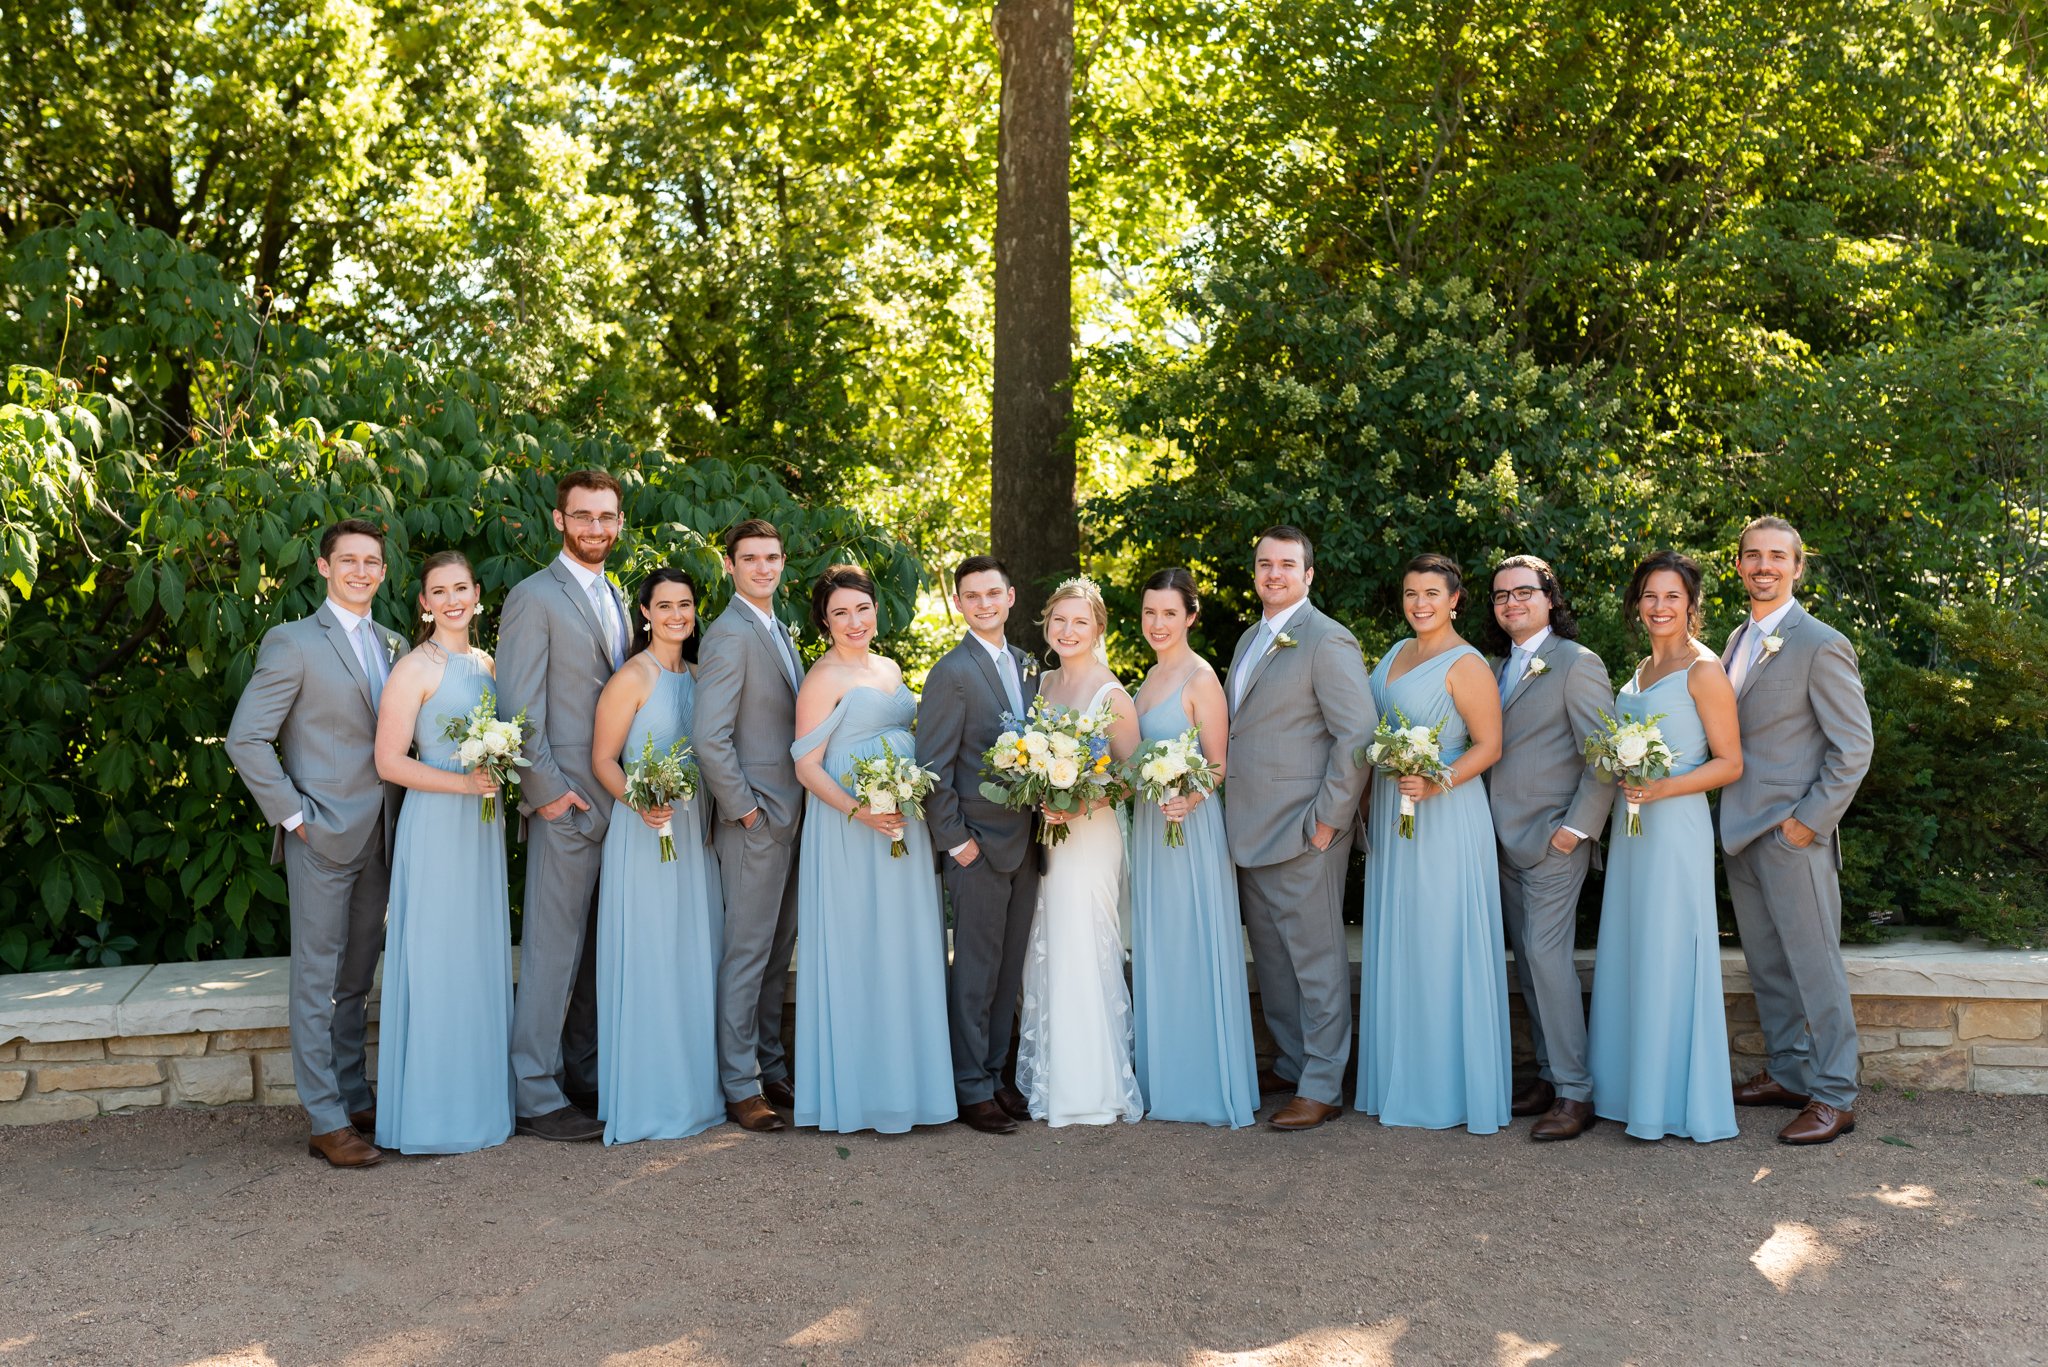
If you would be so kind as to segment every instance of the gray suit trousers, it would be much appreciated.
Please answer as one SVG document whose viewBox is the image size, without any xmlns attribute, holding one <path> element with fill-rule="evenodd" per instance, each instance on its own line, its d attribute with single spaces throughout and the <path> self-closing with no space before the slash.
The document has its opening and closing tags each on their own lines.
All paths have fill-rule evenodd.
<svg viewBox="0 0 2048 1367">
<path fill-rule="evenodd" d="M 1795 849 L 1774 829 L 1725 859 L 1732 900 L 1763 1031 L 1770 1053 L 1769 1072 L 1782 1085 L 1839 1109 L 1852 1109 L 1856 1100 L 1859 1048 L 1851 998 L 1840 952 L 1841 901 L 1833 842 L 1817 840 L 1803 850 Z"/>
<path fill-rule="evenodd" d="M 374 1104 L 366 1073 L 365 1045 L 367 1000 L 383 945 L 390 876 L 388 849 L 380 832 L 351 862 L 337 863 L 324 858 L 295 833 L 284 837 L 284 859 L 290 904 L 291 943 L 290 1032 L 296 1088 L 314 1134 L 326 1133 L 349 1126 L 349 1113 L 369 1109 Z"/>
<path fill-rule="evenodd" d="M 543 1116 L 568 1104 L 564 1085 L 588 1092 L 596 1090 L 597 1054 L 595 974 L 595 915 L 602 845 L 586 828 L 591 815 L 572 808 L 552 823 L 533 816 L 528 822 L 526 874 L 520 964 L 512 1038 L 516 1112 L 522 1116 Z"/>
<path fill-rule="evenodd" d="M 947 982 L 951 1045 L 957 1100 L 963 1106 L 991 1100 L 1007 1064 L 1040 879 L 1034 850 L 1030 850 L 1017 868 L 1007 872 L 996 869 L 985 852 L 966 868 L 945 856 L 941 878 L 953 909 L 953 955 Z"/>
<path fill-rule="evenodd" d="M 1531 1033 L 1541 1078 L 1552 1083 L 1563 1099 L 1590 1101 L 1592 1080 L 1589 1067 L 1585 1005 L 1574 957 L 1577 904 L 1595 846 L 1592 840 L 1581 840 L 1568 856 L 1552 847 L 1534 867 L 1518 868 L 1505 856 L 1498 861 L 1503 920 L 1514 953 L 1517 980 L 1531 1022 Z"/>
<path fill-rule="evenodd" d="M 1276 1046 L 1275 1072 L 1294 1081 L 1298 1095 L 1327 1104 L 1340 1104 L 1344 1072 L 1351 1052 L 1353 1023 L 1349 958 L 1342 924 L 1342 898 L 1352 839 L 1345 831 L 1323 853 L 1311 849 L 1278 864 L 1238 869 L 1238 882 L 1242 914 L 1250 940 L 1264 1017 Z"/>
<path fill-rule="evenodd" d="M 728 1103 L 758 1095 L 764 1082 L 788 1079 L 790 1072 L 782 1037 L 784 997 L 796 936 L 796 885 L 797 841 L 780 842 L 771 834 L 765 810 L 751 830 L 736 822 L 720 822 L 713 837 L 725 896 L 723 943 L 718 979 L 718 1045 L 722 1088 Z"/>
</svg>

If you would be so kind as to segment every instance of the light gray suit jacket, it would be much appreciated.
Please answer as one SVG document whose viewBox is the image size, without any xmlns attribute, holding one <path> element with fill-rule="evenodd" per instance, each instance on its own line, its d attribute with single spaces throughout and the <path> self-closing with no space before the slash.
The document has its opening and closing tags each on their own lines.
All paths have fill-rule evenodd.
<svg viewBox="0 0 2048 1367">
<path fill-rule="evenodd" d="M 803 794 L 791 755 L 796 691 L 774 638 L 760 617 L 735 597 L 704 632 L 699 649 L 693 745 L 704 784 L 716 804 L 718 821 L 734 823 L 758 806 L 775 840 L 785 844 L 794 837 L 801 820 Z"/>
<path fill-rule="evenodd" d="M 311 616 L 271 628 L 262 639 L 254 675 L 240 697 L 226 737 L 224 748 L 267 819 L 277 827 L 272 862 L 281 862 L 285 835 L 281 823 L 300 812 L 309 846 L 326 860 L 346 864 L 358 857 L 380 829 L 388 842 L 403 793 L 399 786 L 380 781 L 374 759 L 376 720 L 368 681 L 342 621 L 325 601 Z M 373 622 L 392 663 L 407 649 L 403 637 Z"/>
<path fill-rule="evenodd" d="M 1548 667 L 1542 674 L 1525 674 L 1503 706 L 1503 756 L 1485 775 L 1497 839 L 1506 858 L 1515 868 L 1530 868 L 1543 861 L 1556 829 L 1568 825 L 1596 842 L 1611 810 L 1616 784 L 1601 780 L 1583 760 L 1583 740 L 1598 729 L 1600 714 L 1614 711 L 1614 695 L 1604 666 L 1594 651 L 1552 633 L 1534 657 Z M 1506 662 L 1498 661 L 1493 668 L 1497 680 Z"/>
<path fill-rule="evenodd" d="M 1242 697 L 1231 709 L 1228 776 L 1225 787 L 1225 819 L 1231 856 L 1237 866 L 1251 868 L 1280 864 L 1308 850 L 1318 821 L 1342 832 L 1353 827 L 1369 772 L 1354 762 L 1353 754 L 1369 743 L 1378 720 L 1361 651 L 1350 631 L 1307 603 L 1292 617 L 1284 631 L 1297 645 L 1270 647 L 1259 660 L 1243 659 L 1257 627 L 1240 636 L 1225 683 L 1227 697 L 1235 699 L 1239 671 L 1252 671 Z"/>
<path fill-rule="evenodd" d="M 916 748 L 919 762 L 940 776 L 924 806 L 935 850 L 941 855 L 973 838 L 993 867 L 1006 873 L 1017 869 L 1029 854 L 1034 816 L 1030 811 L 1012 811 L 980 795 L 981 758 L 1001 733 L 1001 718 L 1010 707 L 995 664 L 986 649 L 970 634 L 933 665 L 926 679 L 917 712 Z M 1015 662 L 1024 702 L 1028 705 L 1035 690 L 1031 660 L 1014 645 L 1005 647 Z"/>
<path fill-rule="evenodd" d="M 1846 638 L 1795 603 L 1777 628 L 1784 645 L 1774 654 L 1760 654 L 1738 692 L 1738 715 L 1744 763 L 1743 775 L 1721 793 L 1718 816 L 1725 851 L 1736 854 L 1792 816 L 1816 832 L 1818 841 L 1831 842 L 1869 767 L 1873 751 L 1873 734 L 1857 658 Z"/>
<path fill-rule="evenodd" d="M 573 808 L 560 819 L 600 841 L 608 828 L 611 803 L 595 779 L 590 759 L 597 701 L 613 672 L 610 644 L 590 598 L 559 558 L 515 585 L 505 599 L 496 658 L 496 686 L 500 715 L 509 718 L 527 712 L 523 753 L 532 766 L 521 771 L 520 810 L 527 814 L 552 802 L 572 788 L 591 804 L 588 813 Z M 629 620 L 624 601 L 607 579 L 622 624 Z"/>
</svg>

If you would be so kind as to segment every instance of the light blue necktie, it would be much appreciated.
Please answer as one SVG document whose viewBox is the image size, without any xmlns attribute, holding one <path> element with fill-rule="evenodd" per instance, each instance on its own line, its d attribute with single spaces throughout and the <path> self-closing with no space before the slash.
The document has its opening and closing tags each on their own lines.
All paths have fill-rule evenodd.
<svg viewBox="0 0 2048 1367">
<path fill-rule="evenodd" d="M 373 711 L 380 706 L 382 689 L 384 682 L 379 648 L 381 643 L 376 640 L 373 626 L 366 620 L 354 630 L 359 657 L 364 669 Z"/>
<path fill-rule="evenodd" d="M 1500 700 L 1505 705 L 1521 678 L 1527 657 L 1527 652 L 1520 646 L 1513 646 L 1507 662 L 1503 669 L 1500 682 Z"/>
<path fill-rule="evenodd" d="M 1010 715 L 1021 719 L 1024 715 L 1024 707 L 1014 659 L 1005 648 L 998 656 L 997 670 L 1010 706 Z"/>
</svg>

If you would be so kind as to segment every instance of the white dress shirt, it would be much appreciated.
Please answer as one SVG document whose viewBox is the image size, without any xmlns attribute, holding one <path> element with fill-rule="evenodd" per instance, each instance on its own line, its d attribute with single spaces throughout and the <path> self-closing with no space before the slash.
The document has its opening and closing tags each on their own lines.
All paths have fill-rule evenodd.
<svg viewBox="0 0 2048 1367">
<path fill-rule="evenodd" d="M 1785 617 L 1794 605 L 1794 600 L 1788 597 L 1785 602 L 1762 619 L 1752 618 L 1740 628 L 1734 643 L 1735 653 L 1730 661 L 1738 667 L 1729 670 L 1730 682 L 1739 690 L 1748 673 L 1754 669 L 1760 657 L 1763 640 L 1776 632 Z"/>
</svg>

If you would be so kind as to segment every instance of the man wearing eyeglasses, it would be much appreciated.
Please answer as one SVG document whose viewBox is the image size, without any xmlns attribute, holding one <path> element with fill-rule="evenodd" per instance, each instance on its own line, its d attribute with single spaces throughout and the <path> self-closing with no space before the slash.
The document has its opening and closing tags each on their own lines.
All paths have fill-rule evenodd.
<svg viewBox="0 0 2048 1367">
<path fill-rule="evenodd" d="M 1577 642 L 1577 624 L 1550 564 L 1531 554 L 1505 559 L 1494 574 L 1486 637 L 1495 656 L 1503 710 L 1503 755 L 1486 777 L 1498 844 L 1503 917 L 1537 1056 L 1540 1076 L 1515 1090 L 1510 1107 L 1516 1116 L 1539 1116 L 1530 1133 L 1534 1140 L 1573 1139 L 1593 1124 L 1585 1010 L 1574 957 L 1577 903 L 1588 869 L 1598 857 L 1597 839 L 1611 808 L 1615 786 L 1601 781 L 1583 760 L 1583 742 L 1615 704 L 1608 674 L 1598 655 Z"/>
<path fill-rule="evenodd" d="M 626 604 L 603 570 L 622 529 L 621 486 L 607 471 L 573 470 L 558 483 L 553 523 L 563 539 L 559 556 L 512 589 L 505 601 L 496 662 L 501 715 L 527 714 L 520 804 L 528 843 L 521 958 L 511 1045 L 518 1132 L 559 1141 L 595 1140 L 604 1132 L 597 1117 L 597 1031 L 595 973 L 596 894 L 610 805 L 591 800 L 600 792 L 590 761 L 598 696 L 631 647 Z"/>
</svg>

